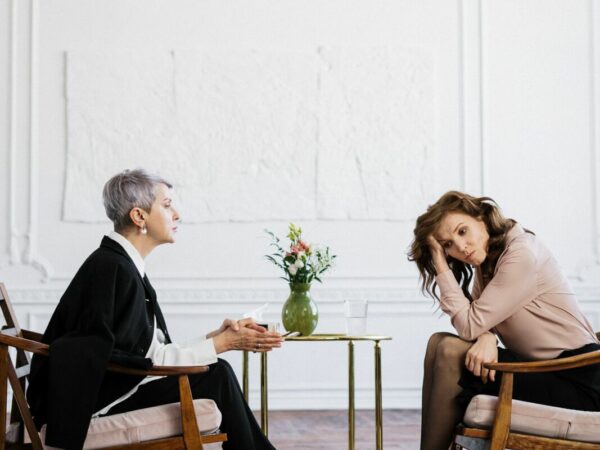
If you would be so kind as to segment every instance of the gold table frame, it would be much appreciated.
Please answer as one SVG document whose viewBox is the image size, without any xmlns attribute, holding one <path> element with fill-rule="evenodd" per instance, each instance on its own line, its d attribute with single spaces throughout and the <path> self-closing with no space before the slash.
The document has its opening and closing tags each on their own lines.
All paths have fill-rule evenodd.
<svg viewBox="0 0 600 450">
<path fill-rule="evenodd" d="M 333 342 L 348 341 L 348 450 L 355 450 L 355 395 L 354 372 L 354 341 L 374 341 L 375 387 L 375 412 L 376 434 L 376 450 L 383 450 L 383 425 L 382 402 L 381 361 L 381 348 L 380 341 L 391 340 L 391 336 L 369 335 L 351 336 L 344 334 L 314 334 L 309 336 L 301 336 L 284 339 L 289 342 L 299 341 L 318 342 Z M 261 429 L 268 438 L 268 386 L 267 353 L 261 353 Z M 249 386 L 248 371 L 248 351 L 243 351 L 243 390 L 244 398 L 248 401 Z"/>
</svg>

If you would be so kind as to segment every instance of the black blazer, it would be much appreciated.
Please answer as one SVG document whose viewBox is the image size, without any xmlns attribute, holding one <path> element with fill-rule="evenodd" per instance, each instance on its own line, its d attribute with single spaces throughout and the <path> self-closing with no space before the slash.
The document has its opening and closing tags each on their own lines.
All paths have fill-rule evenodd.
<svg viewBox="0 0 600 450">
<path fill-rule="evenodd" d="M 111 361 L 131 367 L 148 369 L 152 366 L 151 359 L 144 358 L 151 344 L 154 331 L 154 314 L 169 343 L 170 341 L 165 322 L 156 299 L 156 294 L 146 277 L 142 278 L 134 264 L 122 247 L 112 239 L 104 237 L 99 248 L 90 255 L 77 272 L 61 299 L 43 336 L 43 342 L 51 345 L 49 357 L 33 356 L 27 396 L 38 429 L 47 423 L 46 444 L 70 450 L 82 448 L 92 414 L 108 405 L 137 385 L 144 377 L 113 373 L 105 371 L 107 363 Z"/>
</svg>

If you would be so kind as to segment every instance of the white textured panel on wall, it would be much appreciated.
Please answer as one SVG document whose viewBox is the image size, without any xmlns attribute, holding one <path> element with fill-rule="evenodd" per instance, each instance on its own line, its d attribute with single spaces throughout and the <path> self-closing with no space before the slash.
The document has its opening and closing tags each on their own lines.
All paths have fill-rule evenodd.
<svg viewBox="0 0 600 450">
<path fill-rule="evenodd" d="M 203 222 L 303 218 L 405 219 L 413 217 L 430 197 L 433 136 L 433 96 L 431 51 L 376 47 L 357 50 L 321 49 L 305 53 L 240 50 L 214 53 L 186 51 L 162 52 L 69 52 L 67 61 L 68 149 L 64 220 L 87 222 L 106 220 L 97 198 L 105 179 L 124 167 L 144 166 L 175 179 L 188 222 Z"/>
<path fill-rule="evenodd" d="M 300 53 L 274 53 L 238 50 L 211 54 L 188 52 L 175 52 L 175 83 L 177 107 L 178 133 L 171 148 L 180 152 L 175 159 L 177 178 L 182 183 L 178 187 L 187 212 L 186 220 L 194 222 L 300 217 L 314 217 L 315 176 L 314 171 L 316 118 L 313 104 L 317 96 L 315 55 Z"/>
<path fill-rule="evenodd" d="M 320 76 L 318 182 L 318 207 L 319 217 L 341 219 L 404 219 L 416 217 L 431 198 L 433 190 L 433 61 L 423 49 L 403 50 L 388 48 L 342 51 L 325 49 L 320 53 L 324 66 Z"/>
</svg>

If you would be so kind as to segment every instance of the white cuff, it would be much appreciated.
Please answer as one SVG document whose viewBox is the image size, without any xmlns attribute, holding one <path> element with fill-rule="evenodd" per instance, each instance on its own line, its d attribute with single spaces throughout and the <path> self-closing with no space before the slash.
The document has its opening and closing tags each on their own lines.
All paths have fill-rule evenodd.
<svg viewBox="0 0 600 450">
<path fill-rule="evenodd" d="M 206 365 L 213 364 L 217 362 L 217 355 L 215 347 L 213 337 L 208 339 L 203 339 L 195 343 L 189 345 L 189 347 L 197 357 L 196 364 L 201 365 Z"/>
</svg>

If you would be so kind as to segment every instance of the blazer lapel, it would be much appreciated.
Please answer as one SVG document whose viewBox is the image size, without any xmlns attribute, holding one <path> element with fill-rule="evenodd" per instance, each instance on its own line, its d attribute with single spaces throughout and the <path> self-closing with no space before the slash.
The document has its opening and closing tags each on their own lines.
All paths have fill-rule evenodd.
<svg viewBox="0 0 600 450">
<path fill-rule="evenodd" d="M 163 315 L 157 300 L 157 296 L 155 291 L 146 275 L 144 275 L 143 279 L 144 285 L 149 295 L 150 302 L 156 318 L 158 326 L 164 334 L 167 341 L 167 343 L 172 343 L 167 329 L 166 322 Z"/>
</svg>

